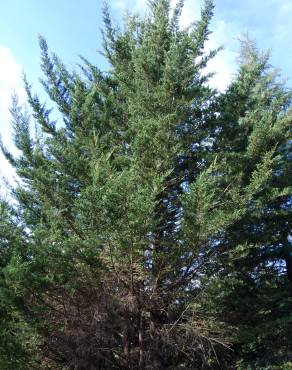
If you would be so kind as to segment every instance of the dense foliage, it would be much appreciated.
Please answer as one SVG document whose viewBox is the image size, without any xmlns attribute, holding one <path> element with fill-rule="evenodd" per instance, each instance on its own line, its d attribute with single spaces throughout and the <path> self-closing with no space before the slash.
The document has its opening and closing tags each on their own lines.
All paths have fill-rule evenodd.
<svg viewBox="0 0 292 370">
<path fill-rule="evenodd" d="M 205 1 L 200 20 L 184 31 L 178 26 L 183 0 L 171 9 L 169 0 L 149 1 L 149 13 L 145 17 L 129 16 L 122 31 L 112 25 L 108 9 L 104 9 L 104 54 L 111 67 L 105 73 L 83 58 L 79 72 L 70 72 L 55 54 L 51 54 L 44 39 L 40 39 L 43 86 L 63 121 L 54 121 L 50 110 L 35 94 L 26 78 L 25 84 L 30 112 L 25 112 L 14 98 L 12 110 L 15 143 L 20 155 L 15 158 L 2 143 L 2 150 L 20 177 L 19 185 L 11 191 L 14 199 L 10 205 L 2 200 L 0 218 L 0 315 L 0 369 L 290 369 L 292 356 L 292 321 L 291 172 L 291 91 L 286 88 L 269 64 L 268 54 L 262 53 L 248 40 L 242 42 L 241 58 L 237 74 L 225 92 L 219 92 L 209 87 L 210 76 L 204 72 L 207 63 L 219 50 L 205 51 L 213 9 L 212 0 Z M 36 133 L 31 133 L 32 123 L 37 125 Z"/>
</svg>

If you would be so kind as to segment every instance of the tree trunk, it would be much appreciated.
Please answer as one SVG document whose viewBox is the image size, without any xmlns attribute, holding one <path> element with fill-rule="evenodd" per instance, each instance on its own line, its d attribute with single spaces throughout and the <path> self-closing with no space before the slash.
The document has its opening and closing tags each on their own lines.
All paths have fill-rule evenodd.
<svg viewBox="0 0 292 370">
<path fill-rule="evenodd" d="M 159 355 L 159 351 L 157 339 L 158 334 L 157 330 L 158 330 L 157 320 L 156 315 L 152 312 L 150 312 L 150 354 L 149 363 L 147 367 L 145 368 L 148 370 L 157 370 L 162 369 L 161 359 Z"/>
<path fill-rule="evenodd" d="M 139 310 L 139 331 L 138 335 L 139 343 L 139 369 L 144 370 L 145 366 L 144 361 L 144 335 L 143 331 L 144 329 L 143 318 L 143 314 L 142 310 Z"/>
</svg>

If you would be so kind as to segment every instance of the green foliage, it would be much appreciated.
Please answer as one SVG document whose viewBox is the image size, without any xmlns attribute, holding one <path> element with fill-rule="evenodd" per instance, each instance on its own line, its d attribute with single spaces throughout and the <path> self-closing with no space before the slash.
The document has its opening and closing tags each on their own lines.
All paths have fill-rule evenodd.
<svg viewBox="0 0 292 370">
<path fill-rule="evenodd" d="M 292 289 L 291 214 L 291 92 L 278 82 L 278 76 L 268 64 L 268 55 L 258 52 L 249 40 L 242 42 L 241 59 L 237 75 L 226 91 L 220 93 L 207 85 L 210 77 L 203 69 L 219 50 L 206 52 L 204 47 L 210 33 L 209 27 L 214 7 L 212 1 L 206 0 L 199 20 L 186 31 L 179 28 L 179 18 L 183 3 L 179 2 L 173 11 L 168 0 L 149 1 L 149 13 L 143 18 L 128 15 L 122 32 L 113 26 L 108 9 L 104 10 L 104 54 L 111 68 L 106 74 L 83 58 L 80 70 L 71 73 L 55 54 L 51 54 L 44 39 L 40 38 L 44 90 L 59 111 L 60 123 L 51 120 L 51 111 L 33 92 L 28 80 L 24 80 L 30 112 L 24 112 L 14 98 L 12 110 L 15 144 L 21 154 L 14 158 L 2 144 L 2 150 L 22 181 L 13 191 L 14 203 L 1 217 L 1 282 L 1 337 L 3 341 L 0 364 L 3 368 L 84 369 L 246 369 L 288 366 L 291 355 L 291 295 Z M 38 128 L 34 135 L 31 131 L 32 121 Z"/>
<path fill-rule="evenodd" d="M 24 300 L 23 292 L 18 290 L 9 278 L 9 270 L 16 274 L 19 272 L 13 266 L 13 260 L 15 255 L 21 252 L 20 248 L 24 243 L 23 237 L 20 232 L 22 229 L 18 223 L 16 216 L 10 206 L 2 200 L 0 206 L 0 315 L 1 319 L 0 324 L 0 368 L 4 370 L 16 369 L 22 370 L 34 368 L 37 363 L 37 353 L 38 343 L 40 339 L 31 327 L 26 319 L 24 311 L 28 312 L 28 308 Z"/>
</svg>

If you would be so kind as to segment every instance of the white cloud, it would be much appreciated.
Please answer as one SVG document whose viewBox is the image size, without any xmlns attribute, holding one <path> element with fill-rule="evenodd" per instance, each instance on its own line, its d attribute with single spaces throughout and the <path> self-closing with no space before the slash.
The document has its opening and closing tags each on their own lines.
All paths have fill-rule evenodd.
<svg viewBox="0 0 292 370">
<path fill-rule="evenodd" d="M 119 11 L 123 13 L 127 10 L 129 10 L 132 12 L 144 13 L 147 8 L 148 4 L 148 1 L 146 0 L 131 0 L 133 1 L 125 0 L 114 0 L 110 3 L 114 10 L 115 10 Z"/>
<path fill-rule="evenodd" d="M 9 148 L 9 150 L 14 151 L 12 142 L 11 119 L 9 110 L 11 103 L 11 97 L 14 92 L 19 96 L 21 102 L 24 100 L 24 91 L 22 87 L 22 66 L 16 61 L 9 48 L 3 45 L 0 45 L 0 132 L 5 146 Z M 11 166 L 0 152 L 0 193 L 2 196 L 6 194 L 4 177 L 9 183 L 14 184 L 14 180 L 15 174 Z"/>
<path fill-rule="evenodd" d="M 238 39 L 240 35 L 233 27 L 231 24 L 228 24 L 222 20 L 214 21 L 213 32 L 208 41 L 206 46 L 208 50 L 215 49 L 222 46 L 223 48 L 209 63 L 206 69 L 207 72 L 213 72 L 215 73 L 214 77 L 209 81 L 211 86 L 220 90 L 223 90 L 227 88 L 236 72 L 237 66 L 236 62 L 238 55 Z"/>
<path fill-rule="evenodd" d="M 146 0 L 136 0 L 135 5 L 135 9 L 138 11 L 144 11 L 146 10 L 148 5 L 148 1 Z"/>
<path fill-rule="evenodd" d="M 124 0 L 114 0 L 111 3 L 111 7 L 112 5 L 113 9 L 120 11 L 124 11 L 127 7 L 127 2 Z"/>
<path fill-rule="evenodd" d="M 180 20 L 180 25 L 183 29 L 189 26 L 195 21 L 199 20 L 200 16 L 200 11 L 202 4 L 202 0 L 195 0 L 197 1 L 191 0 L 186 0 L 183 8 Z M 174 7 L 177 2 L 176 0 L 172 0 L 171 2 L 173 7 Z"/>
</svg>

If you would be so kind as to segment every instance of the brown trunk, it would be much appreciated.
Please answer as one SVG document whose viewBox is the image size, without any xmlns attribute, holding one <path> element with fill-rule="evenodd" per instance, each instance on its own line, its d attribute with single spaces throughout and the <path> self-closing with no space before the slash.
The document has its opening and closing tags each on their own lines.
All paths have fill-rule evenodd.
<svg viewBox="0 0 292 370">
<path fill-rule="evenodd" d="M 139 334 L 138 332 L 139 340 L 139 369 L 144 370 L 144 347 L 143 322 L 143 315 L 141 309 L 139 312 Z"/>
<path fill-rule="evenodd" d="M 151 311 L 150 316 L 150 342 L 151 340 L 150 347 L 150 354 L 149 363 L 147 367 L 147 370 L 158 370 L 162 369 L 161 358 L 160 360 L 159 351 L 157 340 L 157 334 L 158 336 L 157 329 L 157 321 L 155 315 Z"/>
<path fill-rule="evenodd" d="M 125 323 L 125 325 L 123 333 L 123 350 L 124 356 L 128 361 L 129 351 L 129 338 L 128 323 Z"/>
</svg>

